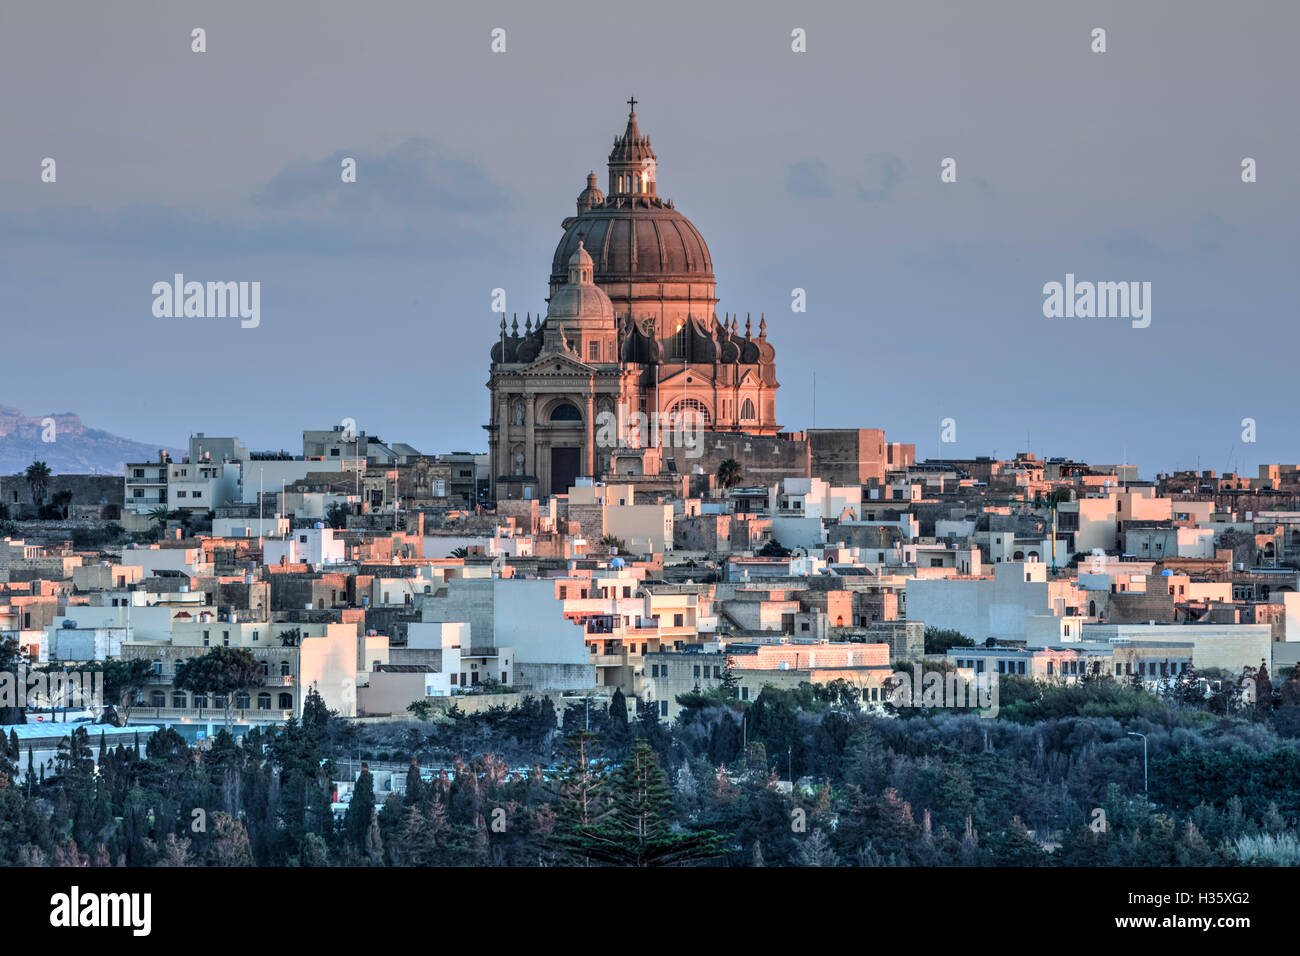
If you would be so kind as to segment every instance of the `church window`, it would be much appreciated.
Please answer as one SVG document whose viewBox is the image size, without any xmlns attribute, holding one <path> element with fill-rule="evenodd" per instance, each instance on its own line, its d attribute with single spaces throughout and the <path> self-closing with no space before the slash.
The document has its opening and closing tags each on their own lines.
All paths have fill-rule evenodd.
<svg viewBox="0 0 1300 956">
<path fill-rule="evenodd" d="M 566 402 L 559 405 L 551 412 L 550 419 L 551 422 L 581 422 L 581 415 L 577 407 L 571 403 Z"/>
<path fill-rule="evenodd" d="M 711 420 L 708 408 L 699 400 L 692 398 L 686 398 L 677 402 L 672 408 L 671 414 L 673 422 L 682 421 L 689 424 L 701 419 L 706 426 Z"/>
<path fill-rule="evenodd" d="M 753 403 L 750 399 L 746 399 L 742 405 L 740 419 L 746 421 L 750 421 L 755 419 L 755 408 Z"/>
<path fill-rule="evenodd" d="M 599 344 L 596 340 L 589 343 L 589 359 L 594 361 L 599 359 Z"/>
</svg>

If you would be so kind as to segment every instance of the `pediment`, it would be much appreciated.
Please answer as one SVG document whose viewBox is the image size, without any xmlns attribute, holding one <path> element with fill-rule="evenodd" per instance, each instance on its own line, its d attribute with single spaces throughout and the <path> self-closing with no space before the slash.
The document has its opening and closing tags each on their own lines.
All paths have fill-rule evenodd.
<svg viewBox="0 0 1300 956">
<path fill-rule="evenodd" d="M 532 377 L 577 374 L 588 376 L 596 372 L 595 368 L 576 359 L 571 354 L 560 352 L 539 355 L 537 359 L 519 373 L 525 376 Z"/>
</svg>

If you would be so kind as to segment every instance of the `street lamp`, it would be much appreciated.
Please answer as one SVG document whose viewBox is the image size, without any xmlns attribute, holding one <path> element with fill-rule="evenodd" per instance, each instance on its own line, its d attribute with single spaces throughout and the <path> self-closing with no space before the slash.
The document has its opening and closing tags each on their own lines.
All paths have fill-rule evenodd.
<svg viewBox="0 0 1300 956">
<path fill-rule="evenodd" d="M 1134 732 L 1128 732 L 1129 736 L 1141 737 L 1143 741 L 1144 767 L 1144 794 L 1149 796 L 1148 787 L 1148 771 L 1147 748 L 1147 735 Z"/>
</svg>

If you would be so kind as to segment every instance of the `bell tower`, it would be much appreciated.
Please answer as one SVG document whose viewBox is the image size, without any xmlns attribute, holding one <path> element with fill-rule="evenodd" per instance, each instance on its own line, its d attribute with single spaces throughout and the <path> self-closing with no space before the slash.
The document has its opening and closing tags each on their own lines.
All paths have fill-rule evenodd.
<svg viewBox="0 0 1300 956">
<path fill-rule="evenodd" d="M 639 132 L 635 110 L 636 99 L 632 97 L 628 101 L 630 111 L 626 129 L 622 137 L 616 138 L 608 160 L 609 180 L 608 192 L 612 197 L 645 195 L 656 196 L 656 181 L 657 159 L 651 147 L 649 138 Z"/>
</svg>

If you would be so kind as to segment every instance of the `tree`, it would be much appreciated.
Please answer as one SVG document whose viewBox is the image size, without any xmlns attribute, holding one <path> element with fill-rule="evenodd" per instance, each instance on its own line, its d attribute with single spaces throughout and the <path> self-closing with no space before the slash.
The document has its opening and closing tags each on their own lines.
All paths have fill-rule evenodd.
<svg viewBox="0 0 1300 956">
<path fill-rule="evenodd" d="M 325 518 L 330 528 L 335 529 L 345 529 L 349 512 L 347 506 L 341 502 L 333 502 L 327 508 Z"/>
<path fill-rule="evenodd" d="M 932 627 L 926 627 L 924 632 L 925 654 L 944 655 L 953 647 L 974 647 L 976 642 L 955 630 Z"/>
<path fill-rule="evenodd" d="M 611 553 L 625 551 L 626 547 L 625 542 L 617 536 L 606 534 L 599 539 L 600 546 Z"/>
<path fill-rule="evenodd" d="M 664 773 L 654 752 L 646 742 L 638 741 L 627 758 L 614 774 L 612 780 L 613 797 L 608 816 L 595 826 L 578 827 L 578 832 L 585 842 L 584 852 L 591 859 L 616 865 L 641 867 L 685 864 L 719 856 L 724 852 L 723 838 L 712 831 L 675 832 L 671 824 L 672 796 Z"/>
<path fill-rule="evenodd" d="M 37 460 L 27 467 L 24 476 L 30 488 L 34 503 L 39 507 L 44 503 L 45 494 L 52 474 L 48 465 L 44 462 Z"/>
<path fill-rule="evenodd" d="M 225 697 L 225 723 L 229 728 L 235 694 L 263 686 L 265 679 L 261 665 L 248 650 L 240 648 L 219 647 L 201 656 L 182 661 L 177 666 L 173 684 L 177 690 Z"/>
<path fill-rule="evenodd" d="M 345 815 L 344 830 L 350 844 L 358 851 L 365 852 L 372 824 L 372 819 L 376 817 L 373 777 L 367 766 L 363 764 Z"/>
<path fill-rule="evenodd" d="M 459 546 L 451 550 L 449 557 L 456 559 L 466 559 L 469 555 L 469 551 L 467 546 Z"/>
<path fill-rule="evenodd" d="M 124 660 L 110 660 L 102 662 L 93 662 L 81 666 L 81 670 L 92 674 L 99 672 L 103 672 L 103 682 L 104 704 L 115 703 L 120 709 L 124 724 L 128 720 L 138 693 L 146 687 L 152 672 L 151 664 L 147 660 L 137 658 Z"/>
<path fill-rule="evenodd" d="M 605 822 L 610 812 L 607 792 L 609 784 L 609 765 L 595 755 L 595 735 L 580 729 L 565 741 L 566 761 L 561 767 L 555 791 L 555 807 L 556 821 L 552 841 L 564 861 L 590 866 L 590 850 L 596 844 L 590 833 Z"/>
<path fill-rule="evenodd" d="M 629 721 L 627 704 L 621 688 L 616 688 L 608 707 L 611 729 L 611 734 L 616 740 L 623 741 L 628 736 L 629 728 Z"/>
<path fill-rule="evenodd" d="M 164 505 L 159 505 L 149 512 L 150 521 L 155 525 L 155 531 L 160 534 L 165 530 L 167 522 L 172 517 L 172 512 Z"/>
<path fill-rule="evenodd" d="M 65 489 L 56 492 L 52 499 L 52 503 L 58 510 L 61 518 L 66 519 L 69 517 L 71 503 L 74 497 L 74 493 L 70 490 Z"/>
<path fill-rule="evenodd" d="M 725 489 L 729 489 L 737 485 L 741 480 L 743 472 L 742 466 L 737 460 L 729 458 L 720 463 L 717 470 L 717 481 Z"/>
</svg>

